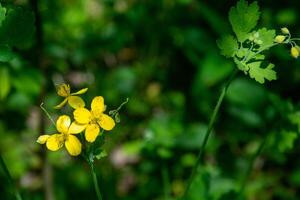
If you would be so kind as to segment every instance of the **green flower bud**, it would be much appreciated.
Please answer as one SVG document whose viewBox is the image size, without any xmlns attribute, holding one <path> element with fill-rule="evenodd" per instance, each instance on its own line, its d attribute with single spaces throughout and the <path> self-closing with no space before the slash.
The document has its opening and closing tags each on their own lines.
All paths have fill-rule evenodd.
<svg viewBox="0 0 300 200">
<path fill-rule="evenodd" d="M 282 29 L 281 27 L 281 32 L 284 34 L 290 34 L 289 30 L 285 27 L 283 27 Z"/>
</svg>

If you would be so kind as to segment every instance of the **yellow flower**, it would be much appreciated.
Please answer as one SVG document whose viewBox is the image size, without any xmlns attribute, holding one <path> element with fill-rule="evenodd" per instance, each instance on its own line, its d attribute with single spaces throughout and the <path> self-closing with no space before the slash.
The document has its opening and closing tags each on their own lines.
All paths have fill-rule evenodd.
<svg viewBox="0 0 300 200">
<path fill-rule="evenodd" d="M 78 126 L 83 128 L 81 129 L 85 129 L 85 137 L 88 142 L 94 142 L 97 137 L 98 136 L 100 131 L 100 127 L 108 131 L 113 129 L 115 125 L 115 123 L 113 119 L 109 116 L 103 113 L 105 110 L 104 100 L 102 96 L 97 96 L 92 100 L 91 107 L 91 111 L 85 108 L 78 108 L 73 112 L 75 121 L 76 121 L 77 125 Z"/>
<path fill-rule="evenodd" d="M 282 33 L 285 34 L 290 34 L 289 30 L 287 29 L 289 28 L 284 27 L 282 28 L 281 29 Z"/>
<path fill-rule="evenodd" d="M 276 43 L 281 43 L 285 40 L 286 36 L 282 35 L 277 35 L 274 40 Z"/>
<path fill-rule="evenodd" d="M 58 133 L 57 133 L 50 135 L 41 135 L 37 140 L 37 142 L 41 144 L 45 144 L 46 143 L 47 148 L 52 151 L 56 151 L 63 147 L 65 145 L 66 148 L 70 155 L 75 156 L 79 155 L 81 152 L 81 144 L 78 138 L 72 134 L 76 134 L 82 132 L 83 130 L 81 126 L 78 126 L 74 121 L 71 125 L 71 120 L 69 116 L 65 115 L 63 115 L 58 118 L 56 122 L 56 126 Z"/>
<path fill-rule="evenodd" d="M 299 52 L 297 48 L 298 47 L 292 47 L 291 49 L 291 53 L 292 57 L 297 58 L 298 58 L 299 54 Z"/>
<path fill-rule="evenodd" d="M 85 88 L 78 91 L 74 93 L 70 93 L 70 88 L 69 84 L 62 84 L 58 87 L 57 92 L 57 94 L 62 97 L 66 97 L 65 98 L 61 103 L 54 107 L 55 109 L 59 109 L 61 108 L 68 102 L 71 107 L 75 109 L 80 107 L 84 107 L 85 105 L 84 101 L 80 97 L 76 96 L 84 93 L 89 89 L 87 88 Z"/>
</svg>

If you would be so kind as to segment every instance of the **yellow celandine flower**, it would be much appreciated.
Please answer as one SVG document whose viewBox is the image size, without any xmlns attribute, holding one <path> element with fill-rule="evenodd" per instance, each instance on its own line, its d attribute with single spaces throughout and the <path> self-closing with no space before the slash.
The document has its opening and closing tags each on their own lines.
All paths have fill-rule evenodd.
<svg viewBox="0 0 300 200">
<path fill-rule="evenodd" d="M 82 130 L 86 129 L 85 130 L 85 137 L 88 142 L 94 142 L 99 134 L 100 130 L 100 127 L 107 131 L 111 130 L 114 128 L 115 124 L 114 120 L 109 116 L 103 113 L 105 111 L 104 98 L 101 96 L 97 96 L 92 100 L 91 107 L 91 111 L 85 108 L 78 108 L 73 112 L 75 121 L 76 121 L 78 127 L 81 127 Z"/>
<path fill-rule="evenodd" d="M 286 36 L 282 35 L 277 35 L 274 40 L 275 42 L 280 43 L 281 43 L 285 40 Z"/>
<path fill-rule="evenodd" d="M 72 134 L 76 134 L 82 132 L 82 131 L 81 127 L 76 124 L 75 122 L 71 123 L 71 121 L 70 117 L 66 115 L 62 115 L 57 119 L 56 124 L 57 131 L 60 132 L 50 135 L 41 135 L 37 140 L 37 142 L 41 144 L 45 144 L 46 143 L 47 148 L 52 151 L 56 151 L 63 147 L 65 145 L 66 148 L 70 155 L 75 156 L 79 155 L 81 152 L 81 148 L 82 146 L 78 138 Z"/>
<path fill-rule="evenodd" d="M 75 109 L 80 107 L 84 107 L 85 105 L 85 104 L 81 97 L 75 96 L 85 93 L 88 89 L 89 88 L 85 88 L 78 91 L 74 93 L 71 93 L 70 85 L 68 84 L 62 84 L 58 87 L 57 92 L 57 94 L 62 97 L 66 97 L 65 98 L 61 103 L 54 107 L 55 109 L 59 109 L 61 108 L 68 102 L 71 107 Z"/>
<path fill-rule="evenodd" d="M 291 49 L 291 53 L 292 57 L 297 58 L 299 57 L 299 52 L 297 48 L 298 47 L 292 47 Z"/>
</svg>

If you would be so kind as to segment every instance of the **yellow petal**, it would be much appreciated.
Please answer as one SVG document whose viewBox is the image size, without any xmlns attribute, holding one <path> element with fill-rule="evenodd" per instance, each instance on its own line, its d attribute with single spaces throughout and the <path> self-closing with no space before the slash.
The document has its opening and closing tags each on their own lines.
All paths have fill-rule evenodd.
<svg viewBox="0 0 300 200">
<path fill-rule="evenodd" d="M 80 124 L 76 122 L 73 122 L 69 128 L 69 133 L 72 134 L 76 134 L 82 132 L 86 127 L 86 125 L 84 124 Z"/>
<path fill-rule="evenodd" d="M 70 155 L 75 156 L 79 155 L 81 152 L 81 148 L 82 146 L 78 138 L 77 137 L 73 135 L 69 135 L 66 141 L 65 140 L 65 144 L 66 148 Z"/>
<path fill-rule="evenodd" d="M 84 88 L 74 93 L 71 93 L 71 95 L 78 95 L 86 93 L 86 92 L 88 89 L 89 88 Z"/>
<path fill-rule="evenodd" d="M 62 115 L 57 119 L 56 124 L 57 130 L 61 133 L 68 133 L 68 130 L 71 123 L 71 120 L 69 116 L 65 115 Z"/>
<path fill-rule="evenodd" d="M 112 130 L 114 128 L 115 124 L 114 120 L 109 116 L 105 114 L 102 114 L 99 120 L 97 121 L 100 126 L 101 127 L 105 130 L 110 131 L 108 130 Z"/>
<path fill-rule="evenodd" d="M 99 118 L 104 111 L 105 110 L 104 99 L 102 96 L 99 96 L 95 97 L 92 101 L 91 105 L 91 109 L 93 113 L 93 115 L 97 118 Z"/>
<path fill-rule="evenodd" d="M 57 94 L 60 96 L 64 97 L 68 97 L 70 94 L 70 88 L 69 84 L 62 84 L 58 86 L 57 90 Z"/>
<path fill-rule="evenodd" d="M 81 97 L 75 96 L 69 96 L 68 98 L 68 102 L 71 107 L 75 109 L 82 107 L 86 106 L 85 105 L 85 103 Z"/>
<path fill-rule="evenodd" d="M 299 54 L 299 52 L 297 48 L 296 47 L 292 47 L 291 49 L 291 53 L 292 57 L 297 58 L 298 58 Z"/>
<path fill-rule="evenodd" d="M 85 133 L 85 137 L 88 142 L 94 142 L 97 137 L 99 134 L 100 129 L 98 125 L 96 124 L 89 124 L 86 128 Z"/>
<path fill-rule="evenodd" d="M 56 109 L 60 109 L 67 103 L 68 99 L 69 98 L 65 98 L 62 102 L 54 107 Z"/>
<path fill-rule="evenodd" d="M 48 135 L 43 135 L 39 136 L 39 138 L 37 139 L 37 143 L 41 144 L 45 144 L 50 136 Z"/>
<path fill-rule="evenodd" d="M 63 134 L 54 134 L 52 135 L 48 138 L 48 139 L 46 143 L 47 148 L 52 151 L 56 151 L 62 147 L 64 143 L 64 139 Z"/>
<path fill-rule="evenodd" d="M 77 109 L 73 112 L 74 118 L 78 123 L 83 124 L 88 124 L 90 122 L 91 114 L 86 108 L 79 108 Z"/>
</svg>

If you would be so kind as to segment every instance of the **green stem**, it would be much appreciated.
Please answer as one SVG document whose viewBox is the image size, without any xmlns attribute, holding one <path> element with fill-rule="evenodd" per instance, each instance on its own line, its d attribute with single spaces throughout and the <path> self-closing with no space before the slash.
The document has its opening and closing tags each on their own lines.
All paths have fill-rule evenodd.
<svg viewBox="0 0 300 200">
<path fill-rule="evenodd" d="M 245 63 L 246 63 L 259 54 L 268 49 L 280 44 L 286 44 L 284 43 L 273 43 L 273 44 L 266 47 L 265 48 L 258 51 L 251 56 L 246 59 Z"/>
<path fill-rule="evenodd" d="M 40 105 L 40 107 L 45 113 L 53 125 L 56 126 L 56 125 L 50 114 L 48 112 L 43 106 L 44 103 L 42 102 Z"/>
<path fill-rule="evenodd" d="M 1 155 L 0 156 L 0 165 L 3 170 L 4 174 L 5 172 L 6 177 L 8 180 L 13 189 L 14 194 L 16 199 L 18 200 L 22 200 L 22 198 L 18 190 L 15 185 L 8 169 Z"/>
<path fill-rule="evenodd" d="M 93 180 L 94 186 L 97 196 L 98 200 L 102 200 L 101 192 L 100 191 L 98 182 L 96 173 L 94 168 L 94 164 L 93 162 L 89 162 L 90 167 Z"/>
<path fill-rule="evenodd" d="M 291 39 L 289 40 L 291 41 L 300 41 L 300 38 L 293 38 Z"/>
<path fill-rule="evenodd" d="M 183 199 L 186 199 L 187 194 L 190 188 L 192 182 L 201 163 L 202 159 L 205 149 L 206 146 L 214 124 L 221 105 L 222 103 L 228 88 L 233 79 L 236 75 L 238 73 L 238 69 L 234 69 L 230 77 L 224 86 L 220 95 L 218 99 L 218 101 L 214 109 L 211 117 L 209 123 L 208 128 L 205 134 L 204 139 L 202 143 L 200 151 L 199 151 L 197 159 L 195 164 L 192 170 L 192 172 L 188 180 L 187 184 L 183 197 Z"/>
<path fill-rule="evenodd" d="M 261 153 L 267 140 L 267 137 L 265 137 L 259 146 L 256 151 L 252 156 L 249 162 L 249 164 L 244 177 L 241 183 L 240 189 L 238 193 L 237 199 L 241 200 L 242 198 L 242 196 L 244 192 L 247 181 L 251 174 L 253 166 L 257 158 Z"/>
</svg>

